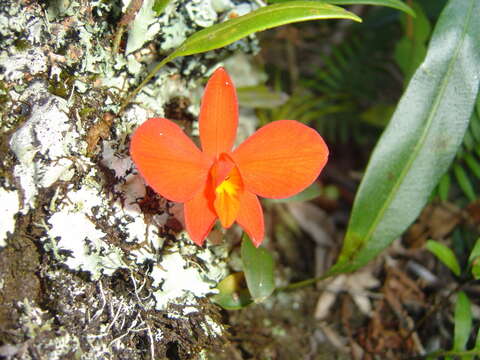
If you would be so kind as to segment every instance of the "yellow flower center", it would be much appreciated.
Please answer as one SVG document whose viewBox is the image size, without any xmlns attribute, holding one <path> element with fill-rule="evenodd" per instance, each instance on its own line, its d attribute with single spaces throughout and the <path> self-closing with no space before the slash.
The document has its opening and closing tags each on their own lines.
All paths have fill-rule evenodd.
<svg viewBox="0 0 480 360">
<path fill-rule="evenodd" d="M 229 176 L 227 176 L 223 182 L 221 184 L 216 187 L 215 191 L 218 197 L 219 196 L 228 196 L 233 197 L 236 195 L 240 188 L 240 186 L 232 181 L 231 181 Z"/>
<path fill-rule="evenodd" d="M 223 227 L 227 228 L 231 226 L 237 217 L 240 207 L 240 196 L 243 190 L 243 183 L 238 169 L 234 167 L 221 183 L 215 188 L 215 194 L 214 207 L 217 214 Z"/>
</svg>

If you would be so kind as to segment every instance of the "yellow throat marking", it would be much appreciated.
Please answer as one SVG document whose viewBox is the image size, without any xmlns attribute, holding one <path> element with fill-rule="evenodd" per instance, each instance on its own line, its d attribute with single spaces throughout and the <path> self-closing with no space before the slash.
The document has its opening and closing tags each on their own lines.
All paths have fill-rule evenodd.
<svg viewBox="0 0 480 360">
<path fill-rule="evenodd" d="M 223 227 L 227 228 L 231 226 L 236 219 L 240 208 L 240 196 L 243 189 L 243 185 L 240 174 L 237 168 L 233 168 L 229 174 L 215 189 L 215 196 L 214 207 L 217 214 Z"/>
</svg>

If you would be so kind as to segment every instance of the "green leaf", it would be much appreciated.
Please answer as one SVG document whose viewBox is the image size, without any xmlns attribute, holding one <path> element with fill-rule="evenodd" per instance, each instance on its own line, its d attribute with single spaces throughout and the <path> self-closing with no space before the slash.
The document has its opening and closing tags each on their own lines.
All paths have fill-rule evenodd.
<svg viewBox="0 0 480 360">
<path fill-rule="evenodd" d="M 371 5 L 391 7 L 392 8 L 403 11 L 413 16 L 416 16 L 413 10 L 403 2 L 399 0 L 318 0 L 328 3 L 338 5 L 354 5 L 358 4 Z M 269 0 L 269 3 L 279 3 L 292 2 L 292 0 Z"/>
<path fill-rule="evenodd" d="M 474 146 L 474 140 L 472 135 L 468 130 L 465 134 L 463 142 L 464 145 L 467 150 L 472 151 L 472 150 Z"/>
<path fill-rule="evenodd" d="M 217 289 L 219 293 L 214 295 L 211 297 L 212 301 L 219 305 L 228 310 L 236 310 L 241 309 L 252 303 L 252 299 L 249 292 L 245 285 L 245 281 L 244 274 L 241 272 L 231 274 L 224 279 L 217 285 Z"/>
<path fill-rule="evenodd" d="M 455 324 L 454 331 L 453 350 L 457 351 L 461 351 L 466 350 L 466 346 L 469 338 L 472 327 L 472 319 L 471 306 L 470 301 L 467 296 L 464 292 L 459 292 L 457 295 L 457 299 L 455 309 L 455 316 L 454 320 Z"/>
<path fill-rule="evenodd" d="M 444 174 L 440 180 L 438 187 L 438 194 L 440 198 L 440 200 L 445 201 L 447 201 L 451 184 L 451 179 L 449 174 L 448 172 Z"/>
<path fill-rule="evenodd" d="M 157 14 L 155 15 L 160 16 L 163 12 L 170 1 L 171 0 L 155 0 L 154 5 L 153 3 L 152 10 Z"/>
<path fill-rule="evenodd" d="M 470 263 L 476 259 L 476 258 L 480 256 L 480 239 L 479 237 L 476 241 L 474 246 L 471 252 L 468 260 L 469 262 Z"/>
<path fill-rule="evenodd" d="M 480 164 L 477 160 L 471 153 L 467 153 L 464 158 L 465 161 L 474 175 L 478 178 L 480 179 Z"/>
<path fill-rule="evenodd" d="M 399 0 L 324 0 L 330 4 L 341 5 L 351 5 L 360 4 L 380 6 L 384 6 L 393 8 L 399 10 L 403 11 L 415 17 L 415 12 L 407 5 L 403 2 Z"/>
<path fill-rule="evenodd" d="M 315 1 L 292 1 L 294 2 L 282 3 L 268 6 L 260 8 L 245 15 L 230 19 L 201 30 L 195 33 L 185 40 L 178 48 L 157 64 L 136 89 L 127 96 L 122 103 L 119 113 L 122 113 L 130 101 L 155 75 L 165 64 L 178 57 L 201 53 L 220 48 L 228 45 L 253 33 L 292 23 L 314 20 L 329 19 L 348 19 L 361 22 L 361 18 L 354 14 L 342 8 L 321 2 Z"/>
<path fill-rule="evenodd" d="M 471 182 L 468 176 L 462 166 L 458 164 L 455 164 L 453 168 L 456 180 L 457 180 L 459 186 L 467 197 L 472 202 L 476 200 L 476 195 Z"/>
<path fill-rule="evenodd" d="M 275 203 L 298 202 L 308 201 L 316 198 L 322 194 L 322 190 L 320 186 L 317 182 L 314 182 L 314 183 L 304 190 L 298 194 L 288 198 L 280 199 L 269 199 L 269 202 Z"/>
<path fill-rule="evenodd" d="M 407 84 L 415 71 L 424 59 L 427 52 L 427 43 L 430 36 L 431 28 L 429 21 L 422 9 L 416 2 L 413 7 L 416 14 L 415 18 L 408 17 L 408 15 L 404 15 L 402 18 L 402 22 L 405 34 L 397 43 L 395 49 L 395 59 L 405 75 L 405 84 Z"/>
<path fill-rule="evenodd" d="M 477 333 L 475 345 L 473 350 L 479 350 L 480 352 L 480 328 L 479 328 Z"/>
<path fill-rule="evenodd" d="M 455 255 L 451 249 L 444 245 L 436 241 L 428 240 L 426 244 L 426 248 L 431 252 L 446 266 L 457 276 L 460 276 L 461 272 L 460 266 L 457 260 Z"/>
<path fill-rule="evenodd" d="M 469 263 L 472 267 L 472 273 L 473 277 L 477 280 L 480 279 L 480 258 L 479 260 L 480 254 L 480 238 L 478 238 L 475 243 L 474 247 L 471 252 L 468 261 Z"/>
<path fill-rule="evenodd" d="M 472 113 L 472 118 L 470 123 L 470 127 L 472 134 L 475 139 L 475 141 L 480 142 L 480 101 L 478 96 L 477 100 L 477 104 L 476 111 Z"/>
<path fill-rule="evenodd" d="M 442 13 L 435 28 L 426 58 L 411 80 L 389 124 L 374 150 L 356 196 L 342 251 L 336 265 L 328 272 L 332 274 L 356 270 L 367 263 L 399 236 L 417 217 L 440 179 L 450 165 L 461 143 L 473 109 L 478 90 L 480 69 L 480 15 L 480 2 L 476 0 L 451 0 Z M 472 77 L 464 74 L 477 74 Z"/>
<path fill-rule="evenodd" d="M 260 8 L 245 15 L 231 19 L 222 23 L 217 24 L 197 32 L 184 41 L 185 42 L 168 57 L 174 58 L 174 57 L 190 55 L 205 52 L 226 46 L 253 33 L 291 23 L 324 19 L 348 19 L 361 22 L 361 19 L 356 15 L 342 8 L 328 4 L 315 1 L 294 1 L 290 2 L 272 5 Z"/>
<path fill-rule="evenodd" d="M 241 255 L 246 282 L 252 298 L 256 302 L 260 302 L 264 300 L 273 293 L 275 288 L 274 279 L 274 263 L 273 258 L 269 252 L 265 249 L 260 247 L 256 248 L 246 234 L 244 234 L 241 247 Z"/>
</svg>

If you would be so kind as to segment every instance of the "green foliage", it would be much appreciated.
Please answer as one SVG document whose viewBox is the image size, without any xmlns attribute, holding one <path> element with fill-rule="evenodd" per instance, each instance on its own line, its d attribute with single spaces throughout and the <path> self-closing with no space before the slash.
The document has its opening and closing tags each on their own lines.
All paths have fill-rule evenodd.
<svg viewBox="0 0 480 360">
<path fill-rule="evenodd" d="M 453 165 L 444 177 L 435 192 L 441 200 L 446 201 L 451 193 L 452 184 L 456 184 L 464 196 L 470 201 L 475 201 L 478 197 L 480 189 L 479 185 L 480 175 L 480 95 L 477 99 L 477 104 L 471 116 L 470 123 L 464 137 L 462 145 L 458 152 Z"/>
<path fill-rule="evenodd" d="M 475 280 L 476 280 L 480 279 L 480 238 L 478 238 L 475 243 L 473 250 L 472 250 L 468 260 L 471 267 L 472 274 Z"/>
<path fill-rule="evenodd" d="M 301 90 L 297 90 L 284 104 L 273 109 L 257 109 L 257 115 L 260 121 L 261 126 L 273 121 L 285 119 L 294 119 L 303 123 L 316 126 L 314 127 L 325 137 L 329 139 L 335 139 L 338 134 L 344 139 L 347 139 L 353 131 L 347 124 L 336 122 L 332 116 L 351 112 L 351 104 L 341 100 L 336 101 L 333 96 L 316 96 L 310 93 L 307 93 Z"/>
<path fill-rule="evenodd" d="M 260 247 L 256 248 L 246 234 L 244 234 L 241 247 L 241 255 L 246 282 L 252 298 L 255 302 L 261 302 L 271 295 L 275 289 L 274 274 L 274 261 L 272 255 L 265 249 Z"/>
<path fill-rule="evenodd" d="M 172 58 L 200 53 L 224 47 L 253 33 L 288 24 L 297 22 L 326 19 L 347 19 L 362 22 L 358 16 L 339 7 L 312 1 L 295 1 L 285 3 L 262 7 L 243 16 L 236 17 L 222 23 L 219 23 L 195 33 L 185 40 L 169 57 Z"/>
<path fill-rule="evenodd" d="M 386 71 L 382 68 L 385 58 L 377 56 L 371 53 L 379 46 L 376 43 L 377 39 L 370 41 L 359 36 L 356 36 L 334 48 L 329 56 L 324 56 L 319 54 L 323 63 L 322 67 L 316 70 L 314 76 L 309 80 L 305 82 L 306 87 L 316 91 L 326 96 L 331 96 L 352 102 L 354 101 L 357 105 L 370 104 L 371 100 L 378 97 L 376 91 L 381 86 L 371 86 L 390 80 Z"/>
<path fill-rule="evenodd" d="M 392 8 L 403 11 L 413 16 L 415 15 L 414 11 L 404 3 L 399 0 L 316 0 L 318 1 L 322 1 L 326 3 L 337 5 L 351 5 L 360 4 L 382 6 L 390 7 Z M 267 2 L 272 3 L 282 3 L 291 1 L 293 0 L 270 0 Z"/>
<path fill-rule="evenodd" d="M 428 355 L 427 358 L 432 359 L 443 356 L 447 359 L 453 360 L 453 357 L 458 356 L 462 359 L 473 360 L 475 355 L 480 355 L 480 330 L 477 336 L 476 343 L 473 349 L 467 351 L 467 344 L 472 332 L 472 319 L 471 304 L 469 299 L 463 291 L 458 291 L 454 317 L 454 332 L 452 348 L 449 352 L 441 350 Z M 425 247 L 430 251 L 458 277 L 462 272 L 460 265 L 455 255 L 451 249 L 446 246 L 435 241 L 429 240 Z M 479 278 L 478 259 L 480 255 L 480 238 L 478 238 L 470 253 L 466 267 L 467 269 L 471 269 L 474 280 Z"/>
<path fill-rule="evenodd" d="M 406 15 L 402 16 L 401 19 L 405 34 L 397 43 L 395 49 L 395 59 L 402 71 L 405 77 L 405 85 L 407 85 L 414 72 L 423 61 L 427 52 L 427 42 L 430 37 L 431 29 L 430 23 L 422 9 L 417 3 L 414 3 L 413 8 L 416 15 L 415 19 Z"/>
<path fill-rule="evenodd" d="M 452 349 L 448 351 L 440 350 L 427 355 L 426 359 L 436 359 L 443 357 L 447 360 L 452 360 L 455 358 L 459 358 L 462 360 L 472 360 L 477 358 L 480 354 L 480 330 L 477 332 L 475 344 L 473 348 L 467 351 L 467 344 L 472 333 L 472 316 L 471 303 L 468 297 L 463 291 L 458 291 L 454 315 L 454 331 Z"/>
<path fill-rule="evenodd" d="M 272 256 L 266 249 L 259 247 L 255 247 L 247 235 L 244 233 L 241 248 L 241 256 L 243 267 L 243 272 L 235 273 L 228 276 L 217 285 L 218 294 L 212 296 L 212 301 L 228 310 L 235 310 L 243 308 L 249 305 L 253 302 L 257 303 L 263 301 L 271 295 L 275 291 L 274 270 L 274 261 Z"/>
<path fill-rule="evenodd" d="M 252 303 L 252 299 L 248 290 L 245 286 L 244 272 L 238 272 L 229 275 L 217 285 L 218 293 L 211 297 L 212 301 L 227 310 L 238 310 L 243 308 Z"/>
<path fill-rule="evenodd" d="M 230 19 L 226 21 L 201 30 L 195 33 L 185 40 L 181 45 L 158 64 L 153 69 L 136 89 L 123 101 L 120 112 L 122 112 L 131 99 L 140 91 L 147 82 L 151 80 L 160 69 L 167 63 L 178 57 L 196 54 L 205 52 L 223 47 L 254 33 L 287 24 L 306 21 L 328 19 L 349 19 L 355 21 L 361 22 L 361 19 L 356 15 L 340 7 L 324 3 L 313 1 L 294 1 L 284 3 L 271 5 L 260 8 L 245 15 Z"/>
<path fill-rule="evenodd" d="M 455 314 L 454 318 L 455 323 L 454 332 L 453 349 L 451 350 L 458 351 L 462 351 L 466 350 L 466 346 L 471 332 L 472 324 L 472 319 L 471 306 L 470 302 L 468 298 L 464 292 L 460 291 L 457 295 L 457 300 L 455 308 Z"/>
<path fill-rule="evenodd" d="M 152 5 L 152 10 L 157 14 L 155 15 L 160 16 L 163 12 L 168 4 L 169 4 L 170 0 L 155 0 L 153 6 Z"/>
<path fill-rule="evenodd" d="M 462 272 L 460 264 L 454 252 L 448 247 L 436 241 L 432 240 L 428 240 L 425 246 L 432 253 L 459 278 Z M 472 275 L 475 280 L 480 279 L 480 238 L 478 238 L 473 246 L 470 250 L 470 254 L 467 261 L 466 266 L 465 274 L 470 270 Z"/>
<path fill-rule="evenodd" d="M 460 276 L 461 272 L 460 266 L 453 251 L 448 247 L 438 242 L 433 240 L 429 240 L 426 244 L 426 248 L 431 252 L 446 266 L 457 276 Z"/>
<path fill-rule="evenodd" d="M 477 95 L 479 84 L 479 77 L 464 76 L 465 73 L 476 74 L 480 73 L 480 17 L 473 15 L 480 12 L 480 3 L 476 0 L 451 0 L 443 12 L 435 28 L 425 61 L 412 78 L 385 132 L 375 148 L 355 200 L 343 247 L 337 264 L 330 270 L 330 274 L 354 270 L 366 264 L 405 230 L 418 215 L 429 198 L 430 194 L 451 163 L 463 139 Z"/>
<path fill-rule="evenodd" d="M 355 35 L 334 48 L 328 56 L 320 54 L 316 55 L 322 60 L 323 65 L 316 70 L 311 78 L 303 81 L 303 85 L 306 87 L 326 104 L 336 111 L 325 113 L 316 119 L 313 125 L 330 141 L 345 143 L 353 139 L 355 143 L 360 144 L 373 141 L 372 137 L 377 136 L 377 131 L 371 131 L 372 126 L 383 130 L 395 108 L 385 99 L 385 84 L 391 84 L 394 80 L 384 65 L 388 60 L 385 49 L 379 49 L 379 45 L 384 39 L 375 35 L 370 37 L 361 35 Z"/>
</svg>

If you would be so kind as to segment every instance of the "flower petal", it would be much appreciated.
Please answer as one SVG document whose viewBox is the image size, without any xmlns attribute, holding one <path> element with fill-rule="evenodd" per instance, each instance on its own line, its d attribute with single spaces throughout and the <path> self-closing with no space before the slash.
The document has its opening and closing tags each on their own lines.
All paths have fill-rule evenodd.
<svg viewBox="0 0 480 360">
<path fill-rule="evenodd" d="M 258 197 L 254 194 L 248 191 L 244 191 L 241 196 L 240 201 L 240 209 L 236 221 L 244 230 L 249 236 L 255 246 L 258 247 L 264 239 L 264 220 L 262 208 Z"/>
<path fill-rule="evenodd" d="M 199 121 L 200 138 L 203 151 L 209 155 L 216 157 L 223 152 L 228 152 L 231 150 L 235 140 L 238 123 L 238 106 L 236 92 L 233 83 L 228 74 L 223 68 L 218 68 L 209 80 L 206 87 L 202 100 Z"/>
<path fill-rule="evenodd" d="M 216 187 L 222 183 L 230 172 L 232 171 L 235 166 L 234 162 L 228 154 L 223 153 L 219 155 L 217 160 L 211 168 L 210 172 L 212 179 L 214 187 Z"/>
<path fill-rule="evenodd" d="M 232 153 L 232 157 L 239 169 L 246 189 L 260 196 L 270 198 L 284 198 L 294 195 L 309 186 L 317 177 L 327 162 L 328 154 L 328 148 L 319 134 L 311 128 L 299 122 L 290 120 L 281 120 L 270 123 L 261 128 L 244 142 Z"/>
<path fill-rule="evenodd" d="M 195 145 L 185 134 L 180 127 L 171 121 L 163 118 L 150 118 L 135 131 L 131 140 L 130 151 L 133 160 L 138 170 L 145 180 L 156 192 L 170 200 L 180 202 L 184 202 L 191 199 L 202 187 L 206 183 L 211 161 Z"/>
<path fill-rule="evenodd" d="M 214 199 L 210 189 L 210 185 L 206 185 L 204 189 L 196 194 L 191 200 L 185 203 L 184 210 L 186 229 L 190 237 L 197 245 L 202 246 L 213 225 L 217 217 L 212 206 Z"/>
</svg>

